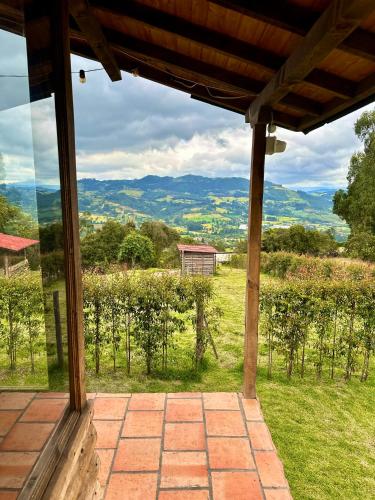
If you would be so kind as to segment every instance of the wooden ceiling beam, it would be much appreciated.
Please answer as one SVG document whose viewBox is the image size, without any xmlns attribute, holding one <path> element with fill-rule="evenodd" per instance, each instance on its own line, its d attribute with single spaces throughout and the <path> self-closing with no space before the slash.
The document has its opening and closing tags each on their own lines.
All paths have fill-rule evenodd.
<svg viewBox="0 0 375 500">
<path fill-rule="evenodd" d="M 140 76 L 149 80 L 169 87 L 176 90 L 189 94 L 192 98 L 199 99 L 212 105 L 244 115 L 252 97 L 232 99 L 233 95 L 219 91 L 214 91 L 214 97 L 209 95 L 207 89 L 203 86 L 194 86 L 194 88 L 189 88 L 177 80 L 171 75 L 161 70 L 143 63 L 139 61 L 135 63 L 133 58 L 121 52 L 116 52 L 116 58 L 122 71 L 134 74 L 134 69 L 137 68 Z M 83 39 L 73 38 L 71 41 L 71 49 L 73 53 L 91 59 L 96 59 L 95 55 L 92 50 Z M 288 114 L 275 111 L 275 122 L 282 127 L 297 131 L 297 126 L 299 122 L 298 118 Z"/>
<path fill-rule="evenodd" d="M 283 99 L 293 88 L 295 84 L 299 83 L 344 39 L 358 26 L 362 19 L 368 15 L 374 8 L 373 0 L 334 0 L 323 13 L 274 77 L 268 83 L 258 97 L 253 101 L 248 110 L 247 117 L 249 122 L 256 123 L 261 108 L 265 106 L 272 107 Z M 347 101 L 343 101 L 343 106 L 347 105 Z"/>
<path fill-rule="evenodd" d="M 299 129 L 307 133 L 322 125 L 322 123 L 328 123 L 350 112 L 351 108 L 357 109 L 359 104 L 364 105 L 368 104 L 374 101 L 375 97 L 375 74 L 373 74 L 358 83 L 355 96 L 351 101 L 351 105 L 348 110 L 347 103 L 345 107 L 341 101 L 334 99 L 325 106 L 322 114 L 318 119 L 311 116 L 307 116 L 300 121 Z"/>
<path fill-rule="evenodd" d="M 135 68 L 139 60 L 145 63 L 170 73 L 177 78 L 188 80 L 185 85 L 189 86 L 191 82 L 225 91 L 230 91 L 245 96 L 256 96 L 264 89 L 265 82 L 249 78 L 180 54 L 176 58 L 176 53 L 168 49 L 145 42 L 112 30 L 105 30 L 106 37 L 112 48 L 118 52 L 123 52 L 135 59 Z M 291 92 L 282 102 L 298 111 L 317 116 L 322 112 L 320 103 Z M 72 31 L 72 37 L 82 37 L 79 33 Z"/>
<path fill-rule="evenodd" d="M 281 67 L 285 59 L 272 52 L 232 37 L 213 31 L 180 18 L 150 7 L 142 5 L 130 0 L 124 3 L 120 3 L 115 0 L 92 0 L 90 5 L 103 12 L 110 12 L 117 16 L 128 18 L 177 36 L 193 41 L 206 48 L 214 50 L 241 63 L 250 64 L 273 74 Z M 306 82 L 311 84 L 342 98 L 349 98 L 353 96 L 354 86 L 353 82 L 322 70 L 316 69 L 306 77 Z"/>
<path fill-rule="evenodd" d="M 176 58 L 176 53 L 167 49 L 131 37 L 125 36 L 121 33 L 110 30 L 106 30 L 107 37 L 112 46 L 119 51 L 125 50 L 129 54 L 141 59 L 143 58 L 146 63 L 163 67 L 167 64 L 171 71 L 178 71 L 180 78 L 184 78 L 187 72 L 193 72 L 193 81 L 208 86 L 212 85 L 220 88 L 225 84 L 223 90 L 227 90 L 246 95 L 255 96 L 259 94 L 264 87 L 264 82 L 246 77 L 186 56 L 180 54 Z M 320 103 L 294 93 L 290 93 L 282 102 L 296 110 L 301 111 L 317 116 L 321 113 L 321 107 Z"/>
<path fill-rule="evenodd" d="M 121 80 L 121 73 L 111 49 L 106 39 L 100 24 L 92 12 L 91 8 L 87 0 L 70 0 L 70 12 L 97 57 L 98 61 L 102 64 L 108 75 L 112 81 L 116 81 Z"/>
<path fill-rule="evenodd" d="M 320 13 L 299 5 L 291 4 L 285 0 L 270 0 L 259 2 L 244 0 L 208 0 L 212 3 L 218 4 L 225 8 L 239 13 L 293 33 L 303 36 L 307 33 L 319 17 Z M 375 62 L 375 34 L 358 27 L 346 39 L 341 41 L 338 48 L 371 61 Z"/>
</svg>

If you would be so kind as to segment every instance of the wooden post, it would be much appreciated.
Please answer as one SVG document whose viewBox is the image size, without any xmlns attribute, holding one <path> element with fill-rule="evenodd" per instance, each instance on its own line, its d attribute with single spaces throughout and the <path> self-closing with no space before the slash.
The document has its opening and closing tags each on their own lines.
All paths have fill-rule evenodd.
<svg viewBox="0 0 375 500">
<path fill-rule="evenodd" d="M 257 123 L 253 125 L 252 148 L 250 181 L 249 198 L 248 231 L 247 260 L 246 312 L 245 324 L 244 367 L 244 380 L 243 393 L 245 398 L 256 398 L 256 381 L 258 338 L 259 294 L 260 268 L 261 235 L 264 176 L 265 151 L 266 139 L 266 123 Z"/>
<path fill-rule="evenodd" d="M 5 277 L 9 278 L 9 262 L 8 255 L 4 255 L 4 269 Z"/>
<path fill-rule="evenodd" d="M 69 31 L 69 2 L 62 0 L 56 0 L 53 31 L 54 37 L 54 50 L 55 104 L 59 158 L 64 244 L 66 285 L 66 307 L 68 342 L 69 373 L 70 391 L 70 405 L 72 410 L 81 411 L 86 406 L 83 318 L 82 282 L 80 264 L 79 227 L 76 169 L 75 141 L 73 105 L 71 74 Z"/>
<path fill-rule="evenodd" d="M 59 295 L 59 291 L 57 290 L 53 292 L 53 304 L 54 314 L 55 326 L 56 344 L 57 362 L 60 369 L 63 369 L 64 365 L 64 360 L 63 349 L 62 338 L 61 319 L 60 312 Z"/>
</svg>

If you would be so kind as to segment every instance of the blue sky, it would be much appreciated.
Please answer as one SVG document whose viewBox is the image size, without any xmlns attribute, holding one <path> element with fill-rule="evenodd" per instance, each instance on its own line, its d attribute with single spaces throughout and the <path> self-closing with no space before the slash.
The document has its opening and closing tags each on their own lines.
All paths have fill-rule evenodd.
<svg viewBox="0 0 375 500">
<path fill-rule="evenodd" d="M 74 95 L 78 178 L 93 177 L 100 179 L 138 178 L 149 174 L 177 176 L 187 174 L 197 174 L 209 176 L 237 176 L 248 177 L 251 145 L 251 129 L 242 116 L 190 99 L 189 95 L 125 73 L 121 82 L 111 82 L 104 70 L 87 73 L 87 82 L 81 85 L 77 74 L 72 74 Z M 266 179 L 290 187 L 345 186 L 347 170 L 351 155 L 361 147 L 354 134 L 353 125 L 361 110 L 306 135 L 278 128 L 276 136 L 288 142 L 285 153 L 266 158 Z M 0 147 L 7 172 L 7 182 L 28 181 L 33 177 L 34 161 L 46 183 L 56 183 L 57 154 L 53 110 L 53 98 L 0 112 Z M 0 32 L 0 51 L 1 73 L 27 73 L 24 39 L 8 33 Z M 8 80 L 1 78 L 0 106 L 9 94 L 17 94 L 22 101 L 25 91 L 26 79 Z M 72 70 L 100 68 L 98 63 L 72 56 Z M 35 161 L 32 154 L 33 146 L 30 116 L 34 119 L 33 132 L 39 146 Z"/>
</svg>

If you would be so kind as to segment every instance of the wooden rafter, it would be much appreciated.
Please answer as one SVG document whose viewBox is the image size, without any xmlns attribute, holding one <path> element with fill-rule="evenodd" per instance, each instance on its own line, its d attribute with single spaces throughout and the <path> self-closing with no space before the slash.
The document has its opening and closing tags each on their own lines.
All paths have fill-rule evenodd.
<svg viewBox="0 0 375 500">
<path fill-rule="evenodd" d="M 205 63 L 180 54 L 177 59 L 175 52 L 123 34 L 113 30 L 105 30 L 105 35 L 112 49 L 118 52 L 122 52 L 135 59 L 135 68 L 138 61 L 168 72 L 178 78 L 187 80 L 186 84 L 189 86 L 189 82 L 211 87 L 245 96 L 256 96 L 264 87 L 264 82 L 234 73 L 219 67 Z M 321 113 L 321 107 L 319 103 L 303 96 L 291 92 L 282 102 L 295 110 L 317 116 Z M 71 36 L 83 39 L 81 34 L 73 31 Z"/>
<path fill-rule="evenodd" d="M 374 8 L 373 0 L 358 0 L 354 2 L 350 0 L 334 0 L 316 22 L 276 75 L 271 79 L 260 94 L 251 104 L 247 113 L 247 119 L 252 123 L 256 123 L 260 109 L 265 106 L 273 106 L 282 100 L 292 89 L 295 84 L 299 83 L 335 48 L 360 24 L 362 18 L 370 14 Z"/>
<path fill-rule="evenodd" d="M 116 81 L 121 80 L 121 73 L 111 49 L 105 37 L 100 24 L 94 15 L 87 0 L 70 0 L 70 12 L 91 47 L 96 55 L 99 61 L 103 66 L 112 81 Z"/>
<path fill-rule="evenodd" d="M 134 69 L 137 68 L 139 75 L 147 79 L 180 91 L 190 94 L 192 98 L 231 111 L 244 115 L 248 106 L 251 101 L 251 97 L 239 97 L 233 100 L 233 94 L 222 92 L 216 90 L 210 94 L 205 86 L 197 85 L 192 88 L 183 81 L 178 80 L 168 73 L 153 66 L 148 65 L 139 61 L 134 62 L 134 59 L 122 52 L 116 52 L 116 58 L 122 71 L 133 73 Z M 299 119 L 284 112 L 274 111 L 273 116 L 274 122 L 278 125 L 286 127 L 292 130 L 298 130 Z M 71 49 L 73 53 L 91 59 L 95 59 L 95 55 L 88 45 L 82 39 L 76 38 L 71 39 Z"/>
<path fill-rule="evenodd" d="M 211 3 L 218 4 L 226 8 L 247 16 L 264 22 L 304 37 L 319 17 L 319 13 L 295 4 L 292 5 L 284 0 L 251 1 L 243 0 L 210 0 Z M 375 62 L 375 34 L 358 27 L 348 37 L 339 44 L 338 48 L 345 51 Z"/>
<path fill-rule="evenodd" d="M 189 22 L 183 19 L 144 5 L 131 1 L 120 3 L 115 0 L 92 0 L 91 5 L 103 12 L 110 12 L 118 16 L 129 18 L 171 34 L 193 41 L 204 47 L 214 50 L 241 63 L 254 65 L 273 74 L 281 67 L 286 60 L 274 53 L 235 38 L 219 33 Z M 322 70 L 317 69 L 305 78 L 307 82 L 332 93 L 338 97 L 349 98 L 353 96 L 353 82 Z"/>
<path fill-rule="evenodd" d="M 311 116 L 307 116 L 300 121 L 299 128 L 303 129 L 307 133 L 321 125 L 322 121 L 327 123 L 344 115 L 350 112 L 350 109 L 343 105 L 343 101 L 338 101 L 334 99 L 326 105 L 323 109 L 322 115 L 318 119 Z M 352 103 L 353 110 L 358 108 L 358 104 L 365 105 L 373 102 L 375 95 L 375 74 L 372 74 L 357 85 L 355 96 L 351 101 Z"/>
</svg>

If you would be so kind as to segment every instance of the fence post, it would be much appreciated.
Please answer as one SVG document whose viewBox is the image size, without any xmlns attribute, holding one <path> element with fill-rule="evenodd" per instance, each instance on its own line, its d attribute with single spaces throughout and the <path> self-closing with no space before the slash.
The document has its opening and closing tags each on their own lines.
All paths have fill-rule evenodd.
<svg viewBox="0 0 375 500">
<path fill-rule="evenodd" d="M 57 356 L 57 360 L 59 368 L 63 370 L 64 363 L 64 359 L 62 339 L 61 320 L 60 314 L 59 295 L 59 291 L 57 290 L 53 292 L 53 304 L 55 324 L 56 340 Z"/>
</svg>

